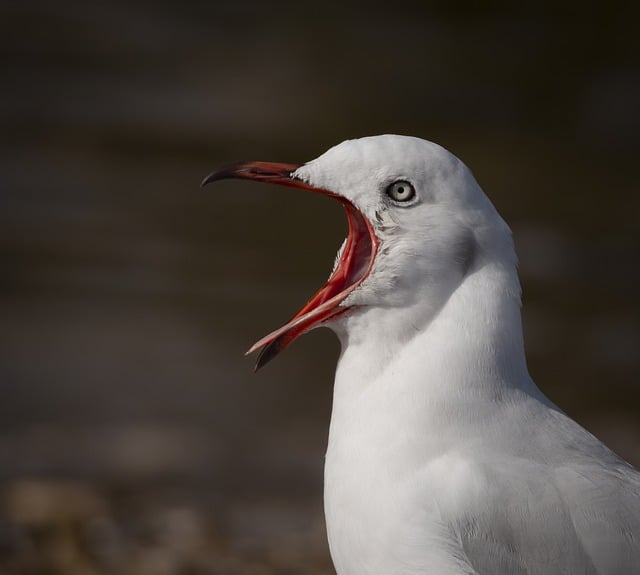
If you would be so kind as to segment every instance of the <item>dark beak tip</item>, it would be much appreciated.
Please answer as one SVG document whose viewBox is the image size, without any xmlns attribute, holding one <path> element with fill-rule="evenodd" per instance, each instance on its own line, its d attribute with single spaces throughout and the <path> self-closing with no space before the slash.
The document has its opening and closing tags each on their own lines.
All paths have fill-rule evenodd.
<svg viewBox="0 0 640 575">
<path fill-rule="evenodd" d="M 200 187 L 203 188 L 208 184 L 217 180 L 220 179 L 219 174 L 219 172 L 213 172 L 209 174 L 200 182 Z"/>
</svg>

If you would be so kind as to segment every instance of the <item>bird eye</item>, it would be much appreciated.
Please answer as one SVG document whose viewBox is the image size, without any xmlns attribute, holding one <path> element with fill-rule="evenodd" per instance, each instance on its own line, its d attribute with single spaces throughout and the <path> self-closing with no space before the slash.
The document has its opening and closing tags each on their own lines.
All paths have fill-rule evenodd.
<svg viewBox="0 0 640 575">
<path fill-rule="evenodd" d="M 394 201 L 400 203 L 405 203 L 414 199 L 416 195 L 413 185 L 407 181 L 403 180 L 399 180 L 389 185 L 386 191 L 387 195 Z"/>
</svg>

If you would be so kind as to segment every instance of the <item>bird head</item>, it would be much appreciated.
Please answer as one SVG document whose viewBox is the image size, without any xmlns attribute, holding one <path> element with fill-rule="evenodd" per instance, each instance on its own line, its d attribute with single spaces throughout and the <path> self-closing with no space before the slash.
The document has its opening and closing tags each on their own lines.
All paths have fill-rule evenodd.
<svg viewBox="0 0 640 575">
<path fill-rule="evenodd" d="M 346 210 L 349 234 L 339 251 L 333 271 L 328 281 L 291 320 L 256 343 L 249 351 L 262 350 L 255 369 L 268 362 L 300 335 L 320 325 L 339 326 L 344 319 L 376 309 L 395 309 L 412 310 L 426 317 L 435 314 L 468 273 L 490 260 L 515 266 L 510 231 L 467 168 L 459 159 L 438 145 L 418 138 L 394 135 L 383 135 L 342 142 L 314 160 L 301 165 L 264 162 L 244 162 L 231 165 L 214 172 L 203 181 L 203 185 L 220 179 L 237 178 L 268 182 L 323 193 L 341 202 Z"/>
</svg>

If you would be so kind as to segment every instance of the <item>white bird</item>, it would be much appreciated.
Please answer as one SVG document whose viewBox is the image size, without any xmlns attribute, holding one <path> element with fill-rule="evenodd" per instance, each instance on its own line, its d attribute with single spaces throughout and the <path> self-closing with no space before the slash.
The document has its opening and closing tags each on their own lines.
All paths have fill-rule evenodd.
<svg viewBox="0 0 640 575">
<path fill-rule="evenodd" d="M 334 397 L 325 470 L 325 511 L 331 555 L 338 575 L 453 575 L 576 574 L 621 575 L 640 574 L 640 474 L 546 398 L 529 377 L 525 359 L 520 312 L 520 289 L 511 232 L 463 162 L 440 146 L 414 137 L 386 135 L 343 142 L 309 163 L 301 165 L 250 162 L 232 165 L 208 176 L 203 183 L 230 177 L 270 182 L 326 193 L 345 205 L 350 229 L 327 284 L 283 327 L 258 342 L 250 351 L 262 348 L 257 368 L 267 362 L 299 335 L 321 324 L 337 332 L 342 348 L 335 379 Z"/>
</svg>

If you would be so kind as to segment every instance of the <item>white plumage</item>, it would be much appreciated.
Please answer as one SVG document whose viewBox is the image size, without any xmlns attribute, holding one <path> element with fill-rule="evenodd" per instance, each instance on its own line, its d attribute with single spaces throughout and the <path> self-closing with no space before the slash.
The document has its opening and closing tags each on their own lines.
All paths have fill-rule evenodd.
<svg viewBox="0 0 640 575">
<path fill-rule="evenodd" d="M 369 221 L 380 243 L 369 274 L 339 305 L 349 310 L 325 322 L 337 333 L 343 346 L 335 377 L 334 399 L 325 469 L 325 508 L 331 553 L 338 575 L 477 575 L 552 574 L 627 575 L 640 573 L 640 474 L 545 398 L 530 378 L 526 367 L 520 315 L 520 289 L 510 231 L 464 164 L 440 146 L 415 138 L 387 135 L 344 142 L 291 173 L 293 179 L 348 199 Z M 416 196 L 410 203 L 394 202 L 387 196 L 390 183 L 400 181 L 412 183 Z"/>
</svg>

